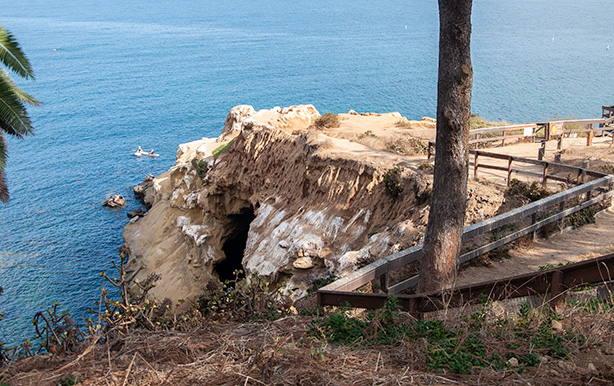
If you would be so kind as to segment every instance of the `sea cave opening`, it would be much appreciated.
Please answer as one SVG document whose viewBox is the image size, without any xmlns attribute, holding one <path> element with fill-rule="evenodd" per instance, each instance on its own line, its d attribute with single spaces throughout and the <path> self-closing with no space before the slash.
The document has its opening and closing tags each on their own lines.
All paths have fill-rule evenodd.
<svg viewBox="0 0 614 386">
<path fill-rule="evenodd" d="M 242 264 L 250 226 L 251 222 L 255 219 L 254 209 L 251 206 L 246 208 L 239 214 L 229 216 L 230 222 L 228 229 L 228 236 L 223 245 L 222 250 L 225 254 L 226 258 L 215 266 L 215 270 L 223 283 L 226 280 L 231 280 L 235 278 L 234 272 L 238 270 L 242 271 L 238 278 L 245 277 L 243 265 Z"/>
</svg>

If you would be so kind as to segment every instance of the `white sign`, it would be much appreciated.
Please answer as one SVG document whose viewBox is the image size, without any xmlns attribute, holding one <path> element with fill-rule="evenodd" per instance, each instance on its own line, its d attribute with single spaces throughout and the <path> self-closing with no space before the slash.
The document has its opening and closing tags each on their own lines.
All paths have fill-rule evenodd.
<svg viewBox="0 0 614 386">
<path fill-rule="evenodd" d="M 533 132 L 533 128 L 531 127 L 527 127 L 525 128 L 524 129 L 524 136 L 532 136 Z"/>
</svg>

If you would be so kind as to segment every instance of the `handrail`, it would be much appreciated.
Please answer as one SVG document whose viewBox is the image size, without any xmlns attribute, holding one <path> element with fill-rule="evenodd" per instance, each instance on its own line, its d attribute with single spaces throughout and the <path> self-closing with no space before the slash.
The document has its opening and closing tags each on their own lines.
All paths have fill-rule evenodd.
<svg viewBox="0 0 614 386">
<path fill-rule="evenodd" d="M 614 254 L 610 254 L 557 268 L 458 287 L 448 290 L 412 295 L 394 295 L 398 300 L 398 305 L 415 316 L 419 316 L 423 313 L 462 306 L 486 296 L 491 300 L 502 300 L 533 295 L 550 294 L 550 305 L 555 308 L 564 302 L 567 290 L 583 286 L 611 282 L 614 278 Z M 327 305 L 339 306 L 348 304 L 354 307 L 376 309 L 383 307 L 391 294 L 381 294 L 332 291 L 323 288 L 317 292 L 317 303 L 322 306 Z"/>
<path fill-rule="evenodd" d="M 606 186 L 614 182 L 614 175 L 607 175 L 598 179 L 555 194 L 524 206 L 471 225 L 465 227 L 463 231 L 463 241 L 499 228 L 526 218 L 531 218 L 531 225 L 514 233 L 496 242 L 485 245 L 461 256 L 461 261 L 464 262 L 519 238 L 553 222 L 557 221 L 584 208 L 614 196 L 614 190 L 609 191 L 580 204 L 538 222 L 533 216 L 537 213 L 558 206 L 569 200 L 591 192 L 595 189 Z M 417 283 L 417 275 L 393 286 L 387 286 L 387 274 L 391 270 L 421 259 L 423 255 L 422 244 L 418 245 L 377 260 L 322 288 L 326 291 L 352 291 L 380 277 L 384 277 L 385 290 L 392 292 L 399 292 L 412 286 Z"/>
</svg>

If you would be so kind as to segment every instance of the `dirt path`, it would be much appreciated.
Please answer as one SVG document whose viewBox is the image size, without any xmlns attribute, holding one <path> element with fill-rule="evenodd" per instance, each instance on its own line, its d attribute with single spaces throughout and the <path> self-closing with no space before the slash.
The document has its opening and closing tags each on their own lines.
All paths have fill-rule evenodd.
<svg viewBox="0 0 614 386">
<path fill-rule="evenodd" d="M 605 254 L 614 252 L 614 238 L 611 231 L 614 227 L 614 208 L 610 207 L 596 216 L 596 222 L 579 228 L 566 231 L 552 235 L 547 239 L 539 239 L 529 245 L 521 246 L 509 251 L 511 258 L 492 262 L 492 266 L 476 265 L 467 267 L 459 272 L 458 285 L 462 285 L 538 271 L 540 266 L 555 265 L 562 263 L 580 261 Z"/>
</svg>

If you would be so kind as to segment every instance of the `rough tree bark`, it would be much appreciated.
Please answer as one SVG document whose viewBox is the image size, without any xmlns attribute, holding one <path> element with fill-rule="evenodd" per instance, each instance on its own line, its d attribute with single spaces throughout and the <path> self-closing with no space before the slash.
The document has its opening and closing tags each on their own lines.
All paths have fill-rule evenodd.
<svg viewBox="0 0 614 386">
<path fill-rule="evenodd" d="M 427 292 L 454 287 L 465 217 L 468 164 L 468 136 L 471 107 L 472 78 L 473 74 L 470 55 L 471 16 L 472 0 L 439 0 L 440 26 L 436 140 L 436 151 L 433 190 L 429 218 L 424 241 L 424 255 L 421 266 L 419 292 Z"/>
</svg>

